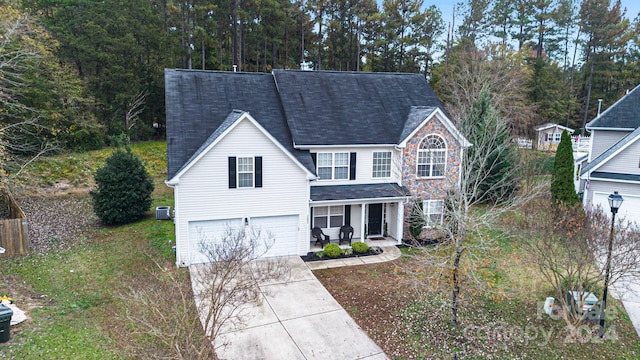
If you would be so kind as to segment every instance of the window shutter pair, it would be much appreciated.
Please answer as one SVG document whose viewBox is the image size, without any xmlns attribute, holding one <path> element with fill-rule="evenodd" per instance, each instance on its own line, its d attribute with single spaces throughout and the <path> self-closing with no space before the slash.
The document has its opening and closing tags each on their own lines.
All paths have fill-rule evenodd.
<svg viewBox="0 0 640 360">
<path fill-rule="evenodd" d="M 237 157 L 228 157 L 228 170 L 229 188 L 237 188 L 237 167 L 236 165 L 237 161 Z M 254 187 L 258 188 L 262 188 L 262 157 L 254 157 Z"/>
</svg>

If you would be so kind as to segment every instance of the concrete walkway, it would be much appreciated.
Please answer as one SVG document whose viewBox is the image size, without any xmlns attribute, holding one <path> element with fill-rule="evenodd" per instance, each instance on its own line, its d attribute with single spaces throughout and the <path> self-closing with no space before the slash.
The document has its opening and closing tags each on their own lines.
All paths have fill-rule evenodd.
<svg viewBox="0 0 640 360">
<path fill-rule="evenodd" d="M 640 337 L 640 288 L 639 279 L 632 279 L 628 276 L 617 281 L 613 288 L 614 291 L 611 291 L 611 295 L 616 299 L 621 300 L 627 313 L 628 314 L 637 333 Z"/>
<path fill-rule="evenodd" d="M 247 306 L 243 311 L 248 314 L 245 324 L 224 328 L 213 346 L 226 345 L 217 349 L 218 357 L 222 360 L 278 360 L 282 359 L 293 360 L 355 360 L 359 359 L 374 360 L 389 359 L 358 325 L 322 285 L 310 270 L 384 262 L 399 258 L 401 254 L 397 246 L 383 247 L 384 252 L 380 255 L 357 258 L 330 260 L 305 263 L 299 256 L 285 257 L 286 264 L 291 270 L 291 278 L 284 282 L 260 285 L 263 297 L 262 304 Z M 191 266 L 190 272 L 197 271 L 197 266 Z"/>
</svg>

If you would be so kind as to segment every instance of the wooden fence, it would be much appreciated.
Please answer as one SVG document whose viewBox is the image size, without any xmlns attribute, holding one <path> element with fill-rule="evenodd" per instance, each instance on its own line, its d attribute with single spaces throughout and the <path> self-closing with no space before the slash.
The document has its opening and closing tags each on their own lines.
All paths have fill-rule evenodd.
<svg viewBox="0 0 640 360">
<path fill-rule="evenodd" d="M 11 193 L 7 190 L 0 194 L 3 197 L 8 208 L 9 219 L 0 219 L 0 247 L 5 249 L 4 254 L 0 254 L 0 258 L 16 255 L 24 255 L 29 252 L 30 242 L 28 235 L 28 229 L 26 217 L 24 213 L 15 200 Z"/>
</svg>

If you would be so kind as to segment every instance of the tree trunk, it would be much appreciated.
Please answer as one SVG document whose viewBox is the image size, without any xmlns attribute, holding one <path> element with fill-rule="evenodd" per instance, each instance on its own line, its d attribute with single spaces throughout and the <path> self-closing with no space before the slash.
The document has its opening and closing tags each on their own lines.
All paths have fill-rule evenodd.
<svg viewBox="0 0 640 360">
<path fill-rule="evenodd" d="M 454 326 L 458 325 L 459 296 L 460 292 L 460 274 L 459 274 L 461 258 L 465 248 L 461 246 L 457 246 L 455 252 L 455 256 L 453 266 L 453 275 L 452 279 L 453 283 L 452 298 L 452 306 L 451 304 L 452 316 L 451 321 Z"/>
<path fill-rule="evenodd" d="M 589 78 L 587 91 L 587 95 L 585 107 L 585 112 L 582 125 L 581 132 L 581 136 L 585 136 L 585 128 L 588 116 L 589 105 L 592 87 L 592 79 L 594 70 L 595 54 L 595 50 L 594 48 L 591 54 L 591 60 Z"/>
</svg>

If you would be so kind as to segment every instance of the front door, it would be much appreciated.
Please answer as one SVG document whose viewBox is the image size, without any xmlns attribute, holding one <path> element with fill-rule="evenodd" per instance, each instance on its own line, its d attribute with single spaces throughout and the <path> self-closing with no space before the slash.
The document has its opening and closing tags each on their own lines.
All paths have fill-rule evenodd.
<svg viewBox="0 0 640 360">
<path fill-rule="evenodd" d="M 380 203 L 378 204 L 369 204 L 368 223 L 367 227 L 368 231 L 368 235 L 377 235 L 382 234 L 382 204 Z"/>
</svg>

